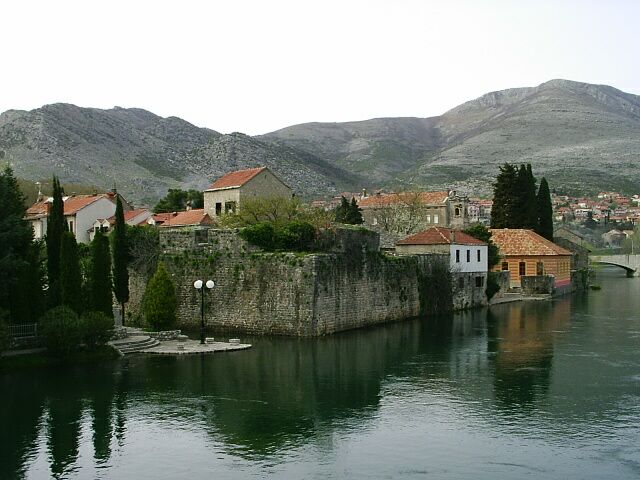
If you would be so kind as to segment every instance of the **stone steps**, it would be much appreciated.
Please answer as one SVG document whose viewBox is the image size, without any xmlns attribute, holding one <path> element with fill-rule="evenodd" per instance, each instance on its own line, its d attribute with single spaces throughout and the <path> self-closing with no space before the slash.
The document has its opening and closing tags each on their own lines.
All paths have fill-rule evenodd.
<svg viewBox="0 0 640 480">
<path fill-rule="evenodd" d="M 160 345 L 159 341 L 147 335 L 137 335 L 135 336 L 127 337 L 123 339 L 110 342 L 111 345 L 123 354 L 135 353 L 141 350 L 149 349 Z"/>
</svg>

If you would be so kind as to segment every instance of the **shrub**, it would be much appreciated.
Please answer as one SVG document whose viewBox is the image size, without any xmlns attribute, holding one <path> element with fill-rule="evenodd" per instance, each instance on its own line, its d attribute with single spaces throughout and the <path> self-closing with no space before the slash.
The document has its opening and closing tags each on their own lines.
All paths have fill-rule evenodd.
<svg viewBox="0 0 640 480">
<path fill-rule="evenodd" d="M 0 352 L 1 352 L 9 348 L 10 344 L 10 338 L 8 324 L 8 313 L 6 310 L 0 309 Z"/>
<path fill-rule="evenodd" d="M 40 320 L 39 325 L 39 331 L 43 337 L 44 343 L 50 353 L 59 356 L 66 356 L 80 345 L 83 337 L 83 327 L 82 323 L 75 312 L 70 308 L 66 306 L 58 306 L 46 312 Z"/>
<path fill-rule="evenodd" d="M 174 285 L 163 263 L 159 263 L 155 274 L 148 282 L 144 295 L 143 306 L 143 310 L 147 323 L 153 328 L 158 331 L 171 329 L 175 326 L 176 322 L 177 299 Z"/>
<path fill-rule="evenodd" d="M 278 247 L 283 250 L 289 250 L 298 251 L 309 250 L 313 248 L 315 237 L 315 230 L 314 226 L 307 222 L 297 221 L 293 221 L 286 224 L 276 232 Z"/>
<path fill-rule="evenodd" d="M 499 292 L 500 286 L 497 280 L 499 273 L 493 272 L 489 272 L 487 279 L 486 293 L 488 301 L 492 299 L 495 294 Z"/>
<path fill-rule="evenodd" d="M 93 348 L 98 345 L 105 345 L 110 339 L 114 330 L 114 320 L 104 313 L 99 311 L 86 312 L 81 318 L 84 335 L 84 342 L 87 347 Z"/>
<path fill-rule="evenodd" d="M 273 224 L 269 222 L 260 222 L 242 229 L 239 234 L 242 238 L 251 244 L 259 247 L 266 251 L 270 251 L 274 250 L 276 246 L 275 229 Z"/>
</svg>

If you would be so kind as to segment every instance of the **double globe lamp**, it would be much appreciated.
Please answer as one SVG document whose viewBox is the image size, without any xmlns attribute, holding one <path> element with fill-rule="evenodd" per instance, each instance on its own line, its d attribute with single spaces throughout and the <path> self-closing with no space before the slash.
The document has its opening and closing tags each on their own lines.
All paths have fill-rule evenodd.
<svg viewBox="0 0 640 480">
<path fill-rule="evenodd" d="M 200 342 L 203 346 L 205 343 L 205 332 L 204 309 L 204 293 L 205 287 L 210 290 L 214 288 L 215 284 L 213 280 L 207 280 L 206 283 L 201 280 L 196 280 L 193 285 L 196 289 L 200 291 L 201 295 L 201 321 L 200 338 Z"/>
</svg>

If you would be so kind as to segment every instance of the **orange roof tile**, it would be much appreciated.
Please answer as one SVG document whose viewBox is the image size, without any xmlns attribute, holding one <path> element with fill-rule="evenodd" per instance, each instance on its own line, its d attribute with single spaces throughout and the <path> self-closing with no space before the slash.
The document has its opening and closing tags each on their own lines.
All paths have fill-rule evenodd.
<svg viewBox="0 0 640 480">
<path fill-rule="evenodd" d="M 397 245 L 445 245 L 449 244 L 468 245 L 485 245 L 487 244 L 459 230 L 449 228 L 437 227 L 432 227 L 428 229 L 405 238 L 397 242 Z"/>
<path fill-rule="evenodd" d="M 208 190 L 222 189 L 227 188 L 236 188 L 242 186 L 262 171 L 266 169 L 266 167 L 257 167 L 259 168 L 254 168 L 236 171 L 228 173 L 221 177 L 208 187 Z"/>
<path fill-rule="evenodd" d="M 205 225 L 212 224 L 213 222 L 210 216 L 202 209 L 195 209 L 181 212 L 174 212 L 174 216 L 167 219 L 161 226 L 164 227 L 186 226 L 193 225 Z"/>
<path fill-rule="evenodd" d="M 490 229 L 492 235 L 491 240 L 499 247 L 501 255 L 510 256 L 531 256 L 554 255 L 573 255 L 569 251 L 557 245 L 534 232 L 534 231 L 526 229 Z"/>
<path fill-rule="evenodd" d="M 73 195 L 63 197 L 63 201 L 64 215 L 72 215 L 85 207 L 102 198 L 107 199 L 113 202 L 113 196 L 109 194 L 94 194 L 90 195 Z M 48 199 L 35 203 L 27 209 L 26 216 L 31 216 L 44 215 L 48 214 L 53 199 L 50 196 Z"/>
<path fill-rule="evenodd" d="M 411 204 L 417 201 L 426 205 L 443 204 L 448 197 L 448 192 L 444 191 L 438 191 L 434 192 L 418 192 L 414 193 L 410 192 L 390 193 L 375 195 L 360 200 L 358 204 L 362 208 L 372 208 L 386 206 L 394 204 L 403 203 Z"/>
</svg>

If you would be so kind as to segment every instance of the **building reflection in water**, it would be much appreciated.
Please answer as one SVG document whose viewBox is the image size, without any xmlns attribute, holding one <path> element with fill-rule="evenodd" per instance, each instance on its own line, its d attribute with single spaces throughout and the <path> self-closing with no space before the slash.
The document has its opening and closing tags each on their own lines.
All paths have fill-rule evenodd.
<svg viewBox="0 0 640 480">
<path fill-rule="evenodd" d="M 569 320 L 569 300 L 500 306 L 492 311 L 477 310 L 453 315 L 403 322 L 316 339 L 254 338 L 255 348 L 234 354 L 183 358 L 136 356 L 98 367 L 42 371 L 0 376 L 3 392 L 12 392 L 0 399 L 0 413 L 3 427 L 0 432 L 0 478 L 21 478 L 35 457 L 45 450 L 50 475 L 61 478 L 79 468 L 108 468 L 116 451 L 127 448 L 127 424 L 135 421 L 137 428 L 154 425 L 206 434 L 230 455 L 248 458 L 274 458 L 308 442 L 310 438 L 336 431 L 359 430 L 378 415 L 385 385 L 404 378 L 422 390 L 440 388 L 429 380 L 445 379 L 449 395 L 490 398 L 492 387 L 498 409 L 530 407 L 549 388 L 555 330 L 561 330 Z M 86 449 L 80 442 L 83 430 L 90 431 L 94 458 L 81 458 Z M 485 408 L 490 416 L 493 409 L 482 403 L 479 408 Z"/>
</svg>

